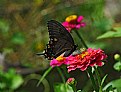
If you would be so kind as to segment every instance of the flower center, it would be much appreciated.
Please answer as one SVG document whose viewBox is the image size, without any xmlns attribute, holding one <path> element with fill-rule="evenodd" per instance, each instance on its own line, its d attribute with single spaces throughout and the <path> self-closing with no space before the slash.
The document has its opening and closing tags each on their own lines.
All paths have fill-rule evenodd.
<svg viewBox="0 0 121 92">
<path fill-rule="evenodd" d="M 57 61 L 61 61 L 60 62 L 65 60 L 65 57 L 61 56 L 60 56 L 56 58 Z"/>
<path fill-rule="evenodd" d="M 81 54 L 82 59 L 83 58 L 90 53 L 86 52 L 85 52 Z"/>
<path fill-rule="evenodd" d="M 70 15 L 72 16 L 68 16 L 65 21 L 69 22 L 70 23 L 76 23 L 77 17 L 77 15 Z"/>
</svg>

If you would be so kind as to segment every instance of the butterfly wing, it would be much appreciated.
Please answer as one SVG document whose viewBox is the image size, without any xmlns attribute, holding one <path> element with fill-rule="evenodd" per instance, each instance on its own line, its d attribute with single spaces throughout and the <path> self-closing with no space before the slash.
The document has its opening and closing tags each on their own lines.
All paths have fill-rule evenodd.
<svg viewBox="0 0 121 92">
<path fill-rule="evenodd" d="M 54 20 L 49 20 L 47 24 L 48 24 L 48 29 L 50 41 L 49 42 L 47 45 L 47 49 L 45 51 L 45 55 L 48 59 L 52 59 L 57 57 L 63 53 L 64 52 L 65 52 L 64 56 L 69 56 L 75 49 L 74 41 L 72 37 L 68 31 L 67 31 L 65 27 L 58 22 Z"/>
</svg>

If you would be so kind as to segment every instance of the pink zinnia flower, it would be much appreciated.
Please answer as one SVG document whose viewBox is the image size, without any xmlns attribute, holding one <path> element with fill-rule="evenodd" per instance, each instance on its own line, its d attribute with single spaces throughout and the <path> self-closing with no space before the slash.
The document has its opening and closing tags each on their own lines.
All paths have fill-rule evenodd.
<svg viewBox="0 0 121 92">
<path fill-rule="evenodd" d="M 74 56 L 72 56 L 72 55 L 68 57 L 68 65 L 67 69 L 68 67 L 68 72 L 69 72 L 76 69 L 80 69 L 82 71 L 86 70 L 90 65 L 92 67 L 96 65 L 98 66 L 102 66 L 103 64 L 102 59 L 103 61 L 106 57 L 107 59 L 107 56 L 104 52 L 103 50 L 99 49 L 95 50 L 97 49 L 88 48 L 87 50 L 82 52 L 81 54 Z"/>
<path fill-rule="evenodd" d="M 50 66 L 54 67 L 57 66 L 61 66 L 63 64 L 67 64 L 67 59 L 65 57 L 61 56 L 60 56 L 55 59 L 51 60 L 50 65 Z"/>
<path fill-rule="evenodd" d="M 85 18 L 83 16 L 72 15 L 68 16 L 65 20 L 66 21 L 61 24 L 70 32 L 72 29 L 80 29 L 82 27 L 86 26 L 86 23 L 81 21 Z"/>
</svg>

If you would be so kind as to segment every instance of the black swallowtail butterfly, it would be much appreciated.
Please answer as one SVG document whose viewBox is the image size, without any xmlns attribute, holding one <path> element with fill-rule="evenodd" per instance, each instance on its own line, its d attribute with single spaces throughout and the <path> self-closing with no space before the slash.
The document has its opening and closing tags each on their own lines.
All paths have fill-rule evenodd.
<svg viewBox="0 0 121 92">
<path fill-rule="evenodd" d="M 57 58 L 59 56 L 63 53 L 65 54 L 62 56 L 66 57 L 73 53 L 76 49 L 77 46 L 74 44 L 74 41 L 71 35 L 70 34 L 62 24 L 54 20 L 50 20 L 49 22 L 48 20 L 47 27 L 48 25 L 49 38 L 50 38 L 49 42 L 46 46 L 45 52 L 42 54 L 37 53 L 39 54 L 37 55 L 44 55 L 46 59 L 47 58 L 49 59 L 47 60 L 52 60 L 53 58 Z"/>
</svg>

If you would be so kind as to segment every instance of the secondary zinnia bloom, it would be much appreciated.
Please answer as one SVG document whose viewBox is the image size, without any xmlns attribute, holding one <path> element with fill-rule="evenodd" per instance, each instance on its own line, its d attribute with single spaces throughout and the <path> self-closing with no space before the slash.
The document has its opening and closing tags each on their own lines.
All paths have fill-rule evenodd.
<svg viewBox="0 0 121 92">
<path fill-rule="evenodd" d="M 75 80 L 74 78 L 67 78 L 69 79 L 65 82 L 68 84 L 74 84 Z"/>
<path fill-rule="evenodd" d="M 61 56 L 60 56 L 55 59 L 51 60 L 50 65 L 50 66 L 54 67 L 57 66 L 61 66 L 63 64 L 67 64 L 67 59 L 65 57 Z"/>
<path fill-rule="evenodd" d="M 72 55 L 68 57 L 68 64 L 67 69 L 68 67 L 68 72 L 69 72 L 76 69 L 80 69 L 82 71 L 86 70 L 90 65 L 92 67 L 96 65 L 98 66 L 102 66 L 103 64 L 102 59 L 103 61 L 106 57 L 107 59 L 107 56 L 104 52 L 104 51 L 100 49 L 96 49 L 88 48 L 87 50 L 82 52 L 81 54 L 74 56 L 72 56 Z"/>
<path fill-rule="evenodd" d="M 80 29 L 82 27 L 86 26 L 85 22 L 83 22 L 81 21 L 85 18 L 83 16 L 72 15 L 68 16 L 65 20 L 66 21 L 61 24 L 70 32 L 72 29 Z"/>
</svg>

